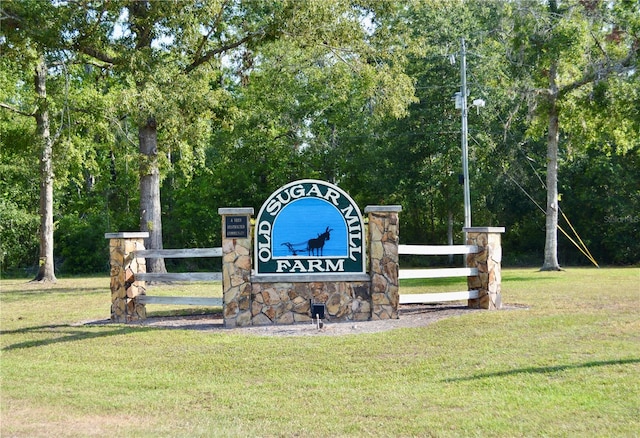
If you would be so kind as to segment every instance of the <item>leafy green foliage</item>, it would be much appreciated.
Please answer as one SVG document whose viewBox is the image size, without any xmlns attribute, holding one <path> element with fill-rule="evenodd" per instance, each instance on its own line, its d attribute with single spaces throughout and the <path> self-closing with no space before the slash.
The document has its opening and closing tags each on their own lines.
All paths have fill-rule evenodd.
<svg viewBox="0 0 640 438">
<path fill-rule="evenodd" d="M 39 222 L 37 214 L 30 213 L 26 210 L 21 208 L 14 203 L 5 199 L 0 199 L 0 268 L 2 272 L 14 272 L 24 268 L 33 267 L 33 261 L 37 259 L 38 247 L 37 231 Z"/>
<path fill-rule="evenodd" d="M 3 13 L 23 17 L 33 33 L 31 42 L 11 37 L 1 40 L 0 102 L 28 114 L 37 104 L 31 89 L 34 49 L 47 42 L 50 65 L 47 100 L 54 135 L 56 256 L 65 272 L 104 271 L 105 232 L 139 229 L 139 171 L 146 162 L 138 152 L 138 129 L 151 115 L 156 119 L 165 247 L 218 246 L 220 237 L 219 207 L 258 207 L 274 189 L 297 178 L 318 178 L 337 183 L 360 204 L 402 204 L 401 235 L 402 243 L 445 243 L 451 217 L 455 242 L 462 241 L 462 188 L 460 184 L 460 114 L 450 99 L 459 89 L 460 38 L 467 40 L 469 101 L 482 97 L 488 106 L 468 112 L 473 225 L 505 225 L 505 264 L 536 264 L 544 249 L 544 216 L 527 196 L 544 205 L 547 120 L 543 117 L 547 102 L 532 91 L 544 92 L 552 59 L 559 59 L 560 86 L 584 75 L 604 53 L 618 61 L 639 37 L 638 2 L 558 2 L 556 14 L 549 14 L 548 5 L 537 1 L 398 2 L 284 1 L 268 2 L 109 2 L 78 6 L 61 2 L 2 2 Z M 640 129 L 640 101 L 637 68 L 619 68 L 616 73 L 566 91 L 559 104 L 561 128 L 559 160 L 561 206 L 600 263 L 637 264 L 638 216 L 638 133 Z M 34 265 L 38 201 L 38 165 L 34 122 L 4 108 L 0 109 L 0 218 L 3 271 Z M 564 265 L 588 261 L 560 234 L 560 254 Z M 7 34 L 17 23 L 7 18 L 1 30 Z M 33 25 L 47 19 L 54 23 L 46 29 Z"/>
<path fill-rule="evenodd" d="M 640 182 L 637 171 L 640 165 L 640 146 L 623 154 L 609 154 L 598 148 L 590 148 L 572 161 L 565 171 L 569 182 L 563 189 L 563 201 L 561 205 L 578 230 L 590 230 L 584 235 L 585 241 L 595 257 L 618 264 L 629 264 L 636 263 L 640 248 L 638 230 L 640 222 Z"/>
<path fill-rule="evenodd" d="M 39 225 L 38 212 L 38 163 L 32 159 L 34 146 L 32 140 L 34 131 L 34 127 L 30 120 L 0 111 L 0 272 L 10 272 L 33 267 L 37 259 L 38 249 L 38 229 Z"/>
<path fill-rule="evenodd" d="M 57 237 L 57 252 L 64 260 L 58 271 L 62 274 L 96 273 L 109 271 L 109 261 L 108 241 L 103 237 L 106 229 L 105 217 L 87 213 L 77 216 L 67 214 L 59 221 Z"/>
</svg>

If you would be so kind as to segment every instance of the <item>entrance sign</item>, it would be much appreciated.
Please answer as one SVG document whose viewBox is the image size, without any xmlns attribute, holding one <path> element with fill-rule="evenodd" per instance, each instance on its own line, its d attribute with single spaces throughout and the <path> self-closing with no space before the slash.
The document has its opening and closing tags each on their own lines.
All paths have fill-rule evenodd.
<svg viewBox="0 0 640 438">
<path fill-rule="evenodd" d="M 320 180 L 300 180 L 288 184 L 280 188 L 265 201 L 257 216 L 254 247 L 256 274 L 281 275 L 290 275 L 293 282 L 296 276 L 314 274 L 365 273 L 364 236 L 364 229 L 362 217 L 356 204 L 346 192 L 334 185 Z"/>
</svg>

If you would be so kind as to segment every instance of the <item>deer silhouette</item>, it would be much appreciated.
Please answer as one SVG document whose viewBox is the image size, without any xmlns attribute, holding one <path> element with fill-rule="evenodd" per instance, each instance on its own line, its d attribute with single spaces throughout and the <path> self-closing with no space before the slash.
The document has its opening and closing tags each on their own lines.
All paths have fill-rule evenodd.
<svg viewBox="0 0 640 438">
<path fill-rule="evenodd" d="M 323 248 L 326 240 L 330 240 L 330 233 L 332 230 L 327 225 L 325 232 L 317 235 L 319 237 L 308 240 L 307 247 L 308 255 L 312 255 L 321 256 L 323 255 Z"/>
</svg>

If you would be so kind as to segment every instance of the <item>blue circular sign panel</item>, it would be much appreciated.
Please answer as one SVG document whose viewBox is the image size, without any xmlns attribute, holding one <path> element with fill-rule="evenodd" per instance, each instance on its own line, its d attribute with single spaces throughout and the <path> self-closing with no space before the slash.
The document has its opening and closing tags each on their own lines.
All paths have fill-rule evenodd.
<svg viewBox="0 0 640 438">
<path fill-rule="evenodd" d="M 300 180 L 285 185 L 272 194 L 264 203 L 257 217 L 254 246 L 256 274 L 284 274 L 294 276 L 316 274 L 364 273 L 364 227 L 362 217 L 356 204 L 343 190 L 332 184 L 317 180 Z"/>
</svg>

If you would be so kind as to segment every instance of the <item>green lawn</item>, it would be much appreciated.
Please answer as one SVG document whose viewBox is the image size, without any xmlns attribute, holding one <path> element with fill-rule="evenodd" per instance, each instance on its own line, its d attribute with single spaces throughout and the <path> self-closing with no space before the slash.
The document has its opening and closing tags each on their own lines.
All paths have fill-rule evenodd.
<svg viewBox="0 0 640 438">
<path fill-rule="evenodd" d="M 1 371 L 0 437 L 131 436 L 135 437 L 260 436 L 580 436 L 638 436 L 640 429 L 640 269 L 572 269 L 557 273 L 541 273 L 533 269 L 503 270 L 503 303 L 522 305 L 516 310 L 477 312 L 443 320 L 423 328 L 334 337 L 265 337 L 217 332 L 204 332 L 121 325 L 81 325 L 83 321 L 109 318 L 109 281 L 107 277 L 62 279 L 53 286 L 32 285 L 23 280 L 0 280 Z M 402 283 L 402 294 L 460 287 L 445 281 L 434 284 Z M 220 284 L 193 285 L 187 295 L 220 295 Z M 170 288 L 156 288 L 152 294 L 177 294 Z"/>
</svg>

